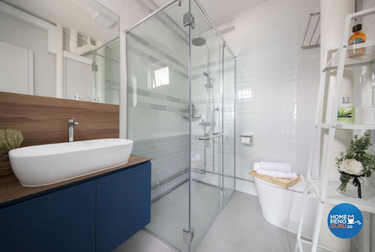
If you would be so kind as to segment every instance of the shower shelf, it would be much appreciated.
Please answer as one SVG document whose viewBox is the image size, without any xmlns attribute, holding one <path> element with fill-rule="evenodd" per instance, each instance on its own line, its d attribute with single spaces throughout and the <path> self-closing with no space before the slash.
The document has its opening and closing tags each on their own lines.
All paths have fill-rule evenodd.
<svg viewBox="0 0 375 252">
<path fill-rule="evenodd" d="M 324 129 L 329 129 L 333 127 L 339 130 L 339 129 L 343 129 L 362 130 L 375 130 L 375 125 L 373 124 L 336 124 L 322 123 L 320 124 L 315 124 L 315 127 L 320 127 Z"/>
<path fill-rule="evenodd" d="M 192 118 L 194 119 L 198 119 L 202 117 L 201 114 L 195 114 L 197 115 L 193 115 Z M 186 113 L 182 115 L 182 118 L 189 118 L 190 116 L 190 114 L 188 113 Z"/>
<path fill-rule="evenodd" d="M 370 65 L 374 64 L 375 58 L 375 41 L 373 40 L 369 40 L 364 43 L 348 46 L 347 46 L 346 50 L 346 54 L 348 54 L 348 50 L 358 49 L 360 48 L 364 48 L 366 49 L 365 54 L 359 57 L 356 57 L 350 58 L 346 55 L 344 63 L 345 68 L 359 66 Z M 328 70 L 336 70 L 338 66 L 340 58 L 340 53 L 342 52 L 341 48 L 340 50 L 335 49 L 337 50 L 330 50 L 329 54 L 330 53 L 332 53 L 332 57 L 329 61 L 323 68 L 323 72 L 327 71 Z M 337 51 L 336 53 L 334 52 Z"/>
<path fill-rule="evenodd" d="M 360 210 L 372 213 L 375 213 L 374 200 L 375 202 L 375 190 L 372 186 L 362 185 L 365 195 L 363 199 L 353 198 L 344 195 L 336 191 L 336 189 L 338 186 L 338 182 L 329 180 L 327 188 L 325 202 L 335 205 L 344 202 L 356 205 Z M 318 178 L 308 178 L 311 186 L 317 197 L 321 198 L 322 179 Z"/>
</svg>

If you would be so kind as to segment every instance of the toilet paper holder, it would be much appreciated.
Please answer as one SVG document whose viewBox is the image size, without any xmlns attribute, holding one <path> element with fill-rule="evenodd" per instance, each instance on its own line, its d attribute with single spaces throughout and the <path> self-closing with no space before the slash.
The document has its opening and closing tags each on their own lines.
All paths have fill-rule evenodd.
<svg viewBox="0 0 375 252">
<path fill-rule="evenodd" d="M 252 146 L 253 140 L 253 132 L 247 132 L 249 131 L 245 132 L 247 131 L 243 132 L 240 132 L 243 134 L 240 134 L 240 143 L 246 146 Z"/>
<path fill-rule="evenodd" d="M 250 146 L 252 145 L 253 135 L 249 133 L 244 133 L 240 135 L 240 140 L 241 144 L 245 145 Z"/>
<path fill-rule="evenodd" d="M 254 136 L 250 135 L 240 135 L 240 137 L 247 137 L 252 138 Z"/>
</svg>

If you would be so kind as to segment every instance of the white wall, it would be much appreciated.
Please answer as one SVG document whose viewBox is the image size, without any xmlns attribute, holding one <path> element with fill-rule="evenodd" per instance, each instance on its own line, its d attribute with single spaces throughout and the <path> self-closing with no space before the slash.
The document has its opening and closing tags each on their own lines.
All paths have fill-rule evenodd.
<svg viewBox="0 0 375 252">
<path fill-rule="evenodd" d="M 92 101 L 93 93 L 93 77 L 91 66 L 92 65 L 78 61 L 68 58 L 64 58 L 64 65 L 65 63 L 64 71 L 64 77 L 65 83 L 64 83 L 66 90 L 66 99 L 74 99 L 74 95 L 78 94 L 80 100 L 85 101 Z"/>
<path fill-rule="evenodd" d="M 56 89 L 55 85 L 56 81 L 56 56 L 47 52 L 48 42 L 48 37 L 47 30 L 41 28 L 4 13 L 0 11 L 0 41 L 30 50 L 34 52 L 34 94 L 40 96 L 55 97 Z"/>
<path fill-rule="evenodd" d="M 92 101 L 92 95 L 93 91 L 92 84 L 92 76 L 91 63 L 92 55 L 88 54 L 84 55 L 85 58 L 69 53 L 69 33 L 65 33 L 61 39 L 55 36 L 56 28 L 55 26 L 40 19 L 15 8 L 2 3 L 0 19 L 0 40 L 12 45 L 27 49 L 33 52 L 33 58 L 32 60 L 34 68 L 31 73 L 34 85 L 33 94 L 40 96 L 56 97 L 56 95 L 60 97 L 66 96 L 67 99 L 73 99 L 73 94 L 78 94 L 80 100 L 88 101 Z M 56 59 L 56 45 L 55 40 L 60 40 L 64 44 L 61 49 L 66 50 L 64 59 L 61 66 L 64 76 L 61 76 L 61 82 L 64 78 L 64 94 L 60 94 L 56 89 L 57 85 L 57 76 L 59 72 Z M 79 38 L 78 44 L 86 43 L 86 41 Z"/>
<path fill-rule="evenodd" d="M 312 136 L 318 86 L 319 82 L 319 49 L 302 50 L 300 47 L 302 43 L 310 13 L 320 11 L 320 5 L 318 0 L 311 1 L 289 0 L 275 0 L 246 11 L 220 24 L 218 29 L 226 32 L 223 36 L 237 57 L 237 135 L 245 131 L 250 131 L 254 133 L 252 146 L 244 146 L 237 142 L 237 176 L 244 179 L 250 180 L 254 179 L 248 174 L 253 167 L 253 161 L 289 162 L 296 173 L 306 174 L 310 144 L 312 140 Z M 237 190 L 253 193 L 251 183 L 238 182 Z"/>
</svg>

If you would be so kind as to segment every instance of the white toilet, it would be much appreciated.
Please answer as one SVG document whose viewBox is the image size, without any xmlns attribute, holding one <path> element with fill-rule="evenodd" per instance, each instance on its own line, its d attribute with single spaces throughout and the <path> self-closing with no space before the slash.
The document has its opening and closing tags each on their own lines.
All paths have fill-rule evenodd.
<svg viewBox="0 0 375 252">
<path fill-rule="evenodd" d="M 303 191 L 305 182 L 303 177 L 301 177 L 301 181 L 295 185 L 291 186 L 289 189 L 285 189 L 256 177 L 255 178 L 255 183 L 263 215 L 266 220 L 272 224 L 294 233 L 297 233 L 302 209 L 303 199 Z M 303 230 L 301 235 L 308 238 L 312 237 L 316 212 L 318 204 L 318 199 L 314 193 L 310 190 L 308 197 Z"/>
</svg>

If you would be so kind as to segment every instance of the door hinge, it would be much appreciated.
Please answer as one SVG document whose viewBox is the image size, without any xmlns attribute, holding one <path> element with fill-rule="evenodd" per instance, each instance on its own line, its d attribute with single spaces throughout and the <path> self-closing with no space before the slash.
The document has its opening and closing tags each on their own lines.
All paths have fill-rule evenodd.
<svg viewBox="0 0 375 252">
<path fill-rule="evenodd" d="M 183 232 L 183 240 L 186 244 L 190 244 L 192 241 L 194 237 L 194 235 L 195 227 L 193 226 L 190 230 L 190 231 L 184 229 Z"/>
<path fill-rule="evenodd" d="M 188 12 L 183 15 L 183 23 L 184 27 L 188 26 L 189 24 L 194 30 L 195 26 L 195 19 L 191 12 Z"/>
<path fill-rule="evenodd" d="M 92 63 L 92 71 L 98 71 L 98 65 L 94 63 Z"/>
</svg>

